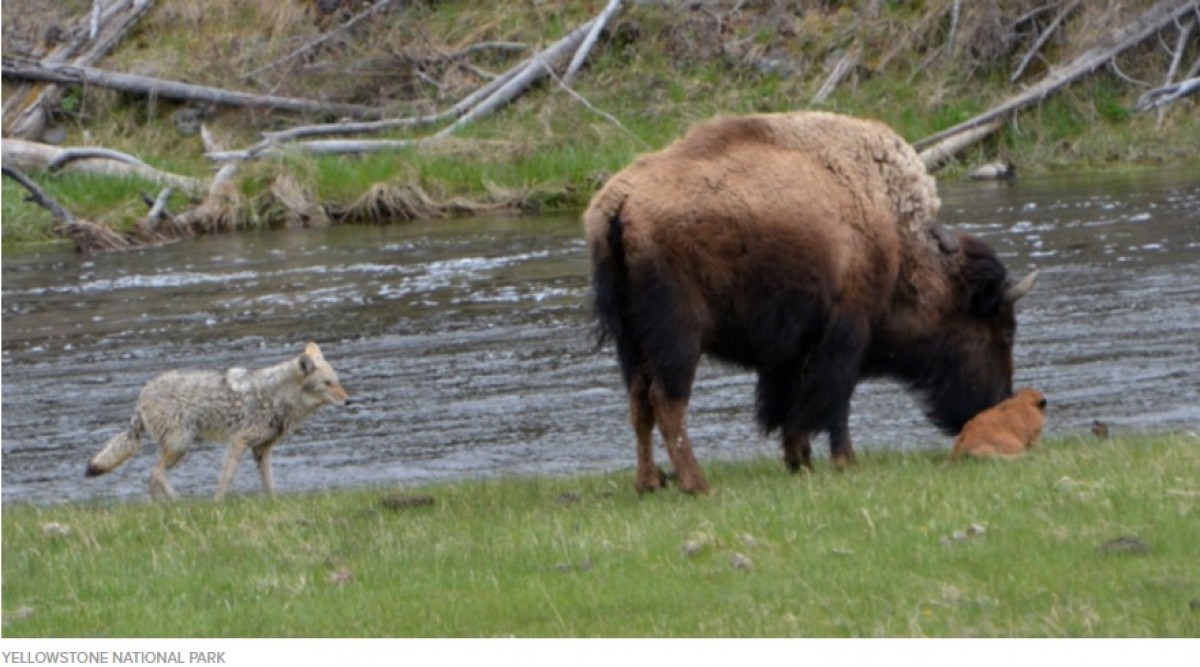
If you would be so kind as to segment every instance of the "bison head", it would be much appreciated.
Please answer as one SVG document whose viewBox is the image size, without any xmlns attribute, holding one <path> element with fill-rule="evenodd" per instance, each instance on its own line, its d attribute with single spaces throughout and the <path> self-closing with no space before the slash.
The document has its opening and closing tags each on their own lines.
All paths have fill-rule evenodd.
<svg viewBox="0 0 1200 667">
<path fill-rule="evenodd" d="M 1014 308 L 1017 301 L 1030 291 L 1037 276 L 1037 270 L 1014 283 L 992 249 L 974 236 L 963 233 L 954 234 L 938 228 L 932 232 L 944 261 L 946 292 L 916 310 L 916 316 L 906 321 L 886 344 L 881 370 L 906 380 L 923 395 L 927 414 L 931 421 L 947 433 L 957 433 L 973 416 L 1012 396 L 1013 358 L 1012 353 L 1016 327 Z"/>
</svg>

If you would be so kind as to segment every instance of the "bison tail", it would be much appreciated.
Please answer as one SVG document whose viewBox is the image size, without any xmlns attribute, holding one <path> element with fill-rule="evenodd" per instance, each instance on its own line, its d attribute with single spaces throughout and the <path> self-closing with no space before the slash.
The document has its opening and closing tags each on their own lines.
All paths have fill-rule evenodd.
<svg viewBox="0 0 1200 667">
<path fill-rule="evenodd" d="M 592 208 L 585 216 L 585 226 L 590 249 L 593 268 L 593 307 L 596 320 L 594 334 L 598 348 L 610 342 L 615 343 L 624 380 L 628 388 L 637 364 L 635 356 L 636 345 L 631 338 L 633 329 L 630 323 L 630 312 L 631 288 L 623 238 L 623 226 L 619 209 L 609 216 Z"/>
</svg>

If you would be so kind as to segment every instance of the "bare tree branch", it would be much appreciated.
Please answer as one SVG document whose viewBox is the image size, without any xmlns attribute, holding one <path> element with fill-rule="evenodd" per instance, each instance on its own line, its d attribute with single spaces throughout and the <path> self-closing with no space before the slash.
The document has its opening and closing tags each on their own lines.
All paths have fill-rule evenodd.
<svg viewBox="0 0 1200 667">
<path fill-rule="evenodd" d="M 247 93 L 98 69 L 90 67 L 70 66 L 41 63 L 32 60 L 3 57 L 3 77 L 44 81 L 61 84 L 85 84 L 132 93 L 163 98 L 253 108 L 267 108 L 314 114 L 329 114 L 358 117 L 379 117 L 381 110 L 367 106 Z"/>
<path fill-rule="evenodd" d="M 1060 10 L 1051 23 L 1042 33 L 1028 51 L 1010 78 L 1010 82 L 1016 82 L 1020 77 L 1033 59 L 1065 19 L 1079 4 L 1079 0 L 1073 0 L 1067 7 Z"/>
<path fill-rule="evenodd" d="M 1147 111 L 1157 109 L 1189 95 L 1200 91 L 1200 77 L 1183 80 L 1177 83 L 1149 90 L 1140 97 L 1133 109 L 1139 111 Z"/>
<path fill-rule="evenodd" d="M 585 62 L 600 34 L 611 19 L 621 8 L 621 0 L 611 0 L 594 22 L 591 28 L 583 42 L 576 51 L 562 78 L 564 83 L 570 83 Z"/>
<path fill-rule="evenodd" d="M 262 72 L 287 62 L 319 46 L 335 36 L 349 29 L 364 20 L 373 16 L 379 11 L 391 4 L 392 0 L 378 0 L 371 7 L 348 20 L 333 30 L 298 48 L 278 59 L 242 75 L 242 79 L 249 79 Z"/>
<path fill-rule="evenodd" d="M 67 226 L 76 224 L 77 218 L 54 199 L 46 193 L 34 182 L 19 170 L 4 163 L 2 168 L 3 174 L 18 182 L 30 193 L 28 200 L 49 211 L 55 219 Z"/>
<path fill-rule="evenodd" d="M 60 65 L 73 58 L 72 64 L 79 66 L 91 65 L 107 53 L 138 21 L 152 7 L 152 0 L 118 0 L 109 8 L 91 17 L 92 23 L 97 29 L 90 39 L 91 30 L 81 22 L 75 29 L 75 38 L 43 60 L 46 65 Z M 47 109 L 56 102 L 60 93 L 57 85 L 43 86 L 37 89 L 24 84 L 11 95 L 3 110 L 7 136 L 22 138 L 40 137 L 47 123 Z M 96 40 L 87 51 L 76 57 L 76 53 L 87 45 L 89 39 Z M 9 68 L 6 61 L 4 68 Z"/>
<path fill-rule="evenodd" d="M 73 171 L 122 177 L 138 177 L 165 185 L 169 185 L 190 192 L 201 190 L 203 185 L 200 179 L 162 171 L 155 168 L 132 156 L 108 149 L 89 147 L 73 147 L 63 148 L 47 144 L 19 139 L 5 138 L 0 142 L 0 150 L 4 164 L 17 168 L 55 171 L 69 168 Z"/>
<path fill-rule="evenodd" d="M 1118 54 L 1152 36 L 1180 17 L 1195 9 L 1195 2 L 1180 3 L 1176 0 L 1162 0 L 1126 26 L 1115 30 L 1108 38 L 1084 52 L 1063 68 L 1051 71 L 1041 81 L 1022 92 L 974 118 L 921 139 L 912 144 L 919 150 L 935 144 L 951 136 L 974 129 L 1006 116 L 1023 107 L 1043 99 L 1048 95 L 1109 62 Z"/>
</svg>

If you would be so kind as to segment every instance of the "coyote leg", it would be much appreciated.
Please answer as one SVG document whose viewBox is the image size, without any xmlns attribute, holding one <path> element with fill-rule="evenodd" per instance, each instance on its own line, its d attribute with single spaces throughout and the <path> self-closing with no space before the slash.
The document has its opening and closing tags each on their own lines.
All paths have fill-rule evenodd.
<svg viewBox="0 0 1200 667">
<path fill-rule="evenodd" d="M 274 495 L 275 491 L 274 489 L 273 476 L 271 464 L 271 454 L 274 442 L 271 442 L 253 449 L 253 453 L 259 472 L 263 490 L 268 495 Z"/>
<path fill-rule="evenodd" d="M 187 446 L 192 438 L 188 433 L 180 436 L 156 438 L 160 445 L 160 455 L 159 460 L 152 470 L 149 485 L 152 499 L 158 501 L 170 500 L 177 497 L 167 478 L 167 471 L 175 467 L 183 457 L 187 450 Z"/>
<path fill-rule="evenodd" d="M 215 501 L 221 501 L 231 485 L 238 465 L 247 448 L 245 441 L 240 437 L 236 436 L 231 440 L 230 448 L 227 453 L 221 475 L 214 498 Z"/>
</svg>

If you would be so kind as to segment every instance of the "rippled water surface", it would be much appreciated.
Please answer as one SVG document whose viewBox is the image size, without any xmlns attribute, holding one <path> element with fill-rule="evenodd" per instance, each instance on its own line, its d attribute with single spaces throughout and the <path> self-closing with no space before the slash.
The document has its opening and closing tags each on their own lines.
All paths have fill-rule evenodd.
<svg viewBox="0 0 1200 667">
<path fill-rule="evenodd" d="M 141 385 L 164 369 L 270 365 L 298 353 L 306 340 L 317 340 L 355 401 L 351 407 L 322 409 L 274 451 L 276 485 L 283 491 L 354 485 L 389 485 L 504 474 L 562 474 L 585 470 L 632 468 L 635 453 L 612 351 L 595 354 L 589 334 L 588 264 L 576 217 L 469 220 L 208 238 L 163 248 L 85 258 L 60 250 L 30 253 L 6 250 L 3 261 L 3 499 L 25 501 L 145 496 L 153 445 L 109 476 L 84 480 L 85 461 L 126 424 Z M 1044 178 L 1009 185 L 957 183 L 942 186 L 942 222 L 971 229 L 994 245 L 1015 274 L 1042 268 L 1038 285 L 1019 310 L 1016 384 L 1041 387 L 1050 401 L 1047 430 L 1051 435 L 1086 434 L 1093 419 L 1104 419 L 1115 432 L 1200 430 L 1200 172 L 1193 170 L 1090 178 Z M 759 435 L 753 423 L 753 376 L 737 370 L 706 363 L 700 372 L 689 422 L 700 460 L 778 455 L 776 441 Z M 950 440 L 927 425 L 914 401 L 894 382 L 862 383 L 856 395 L 851 426 L 859 454 L 893 448 L 948 448 Z M 170 477 L 181 494 L 208 496 L 214 489 L 223 451 L 211 445 L 191 453 Z M 256 491 L 257 476 L 249 459 L 241 467 L 234 490 Z"/>
</svg>

